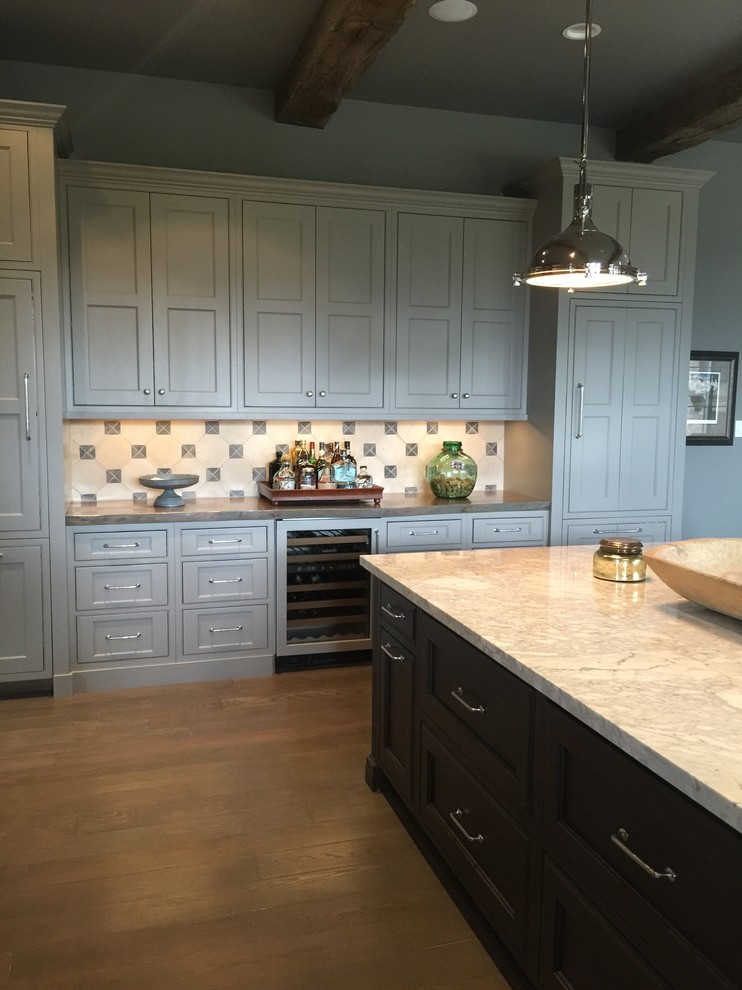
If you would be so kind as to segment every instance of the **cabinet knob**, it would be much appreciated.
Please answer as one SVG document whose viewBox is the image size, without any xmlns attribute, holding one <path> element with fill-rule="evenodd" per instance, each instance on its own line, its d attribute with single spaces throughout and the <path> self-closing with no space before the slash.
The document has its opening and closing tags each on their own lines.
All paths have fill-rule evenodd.
<svg viewBox="0 0 742 990">
<path fill-rule="evenodd" d="M 146 388 L 143 390 L 143 394 L 145 395 L 149 395 L 151 394 L 151 390 L 150 388 Z"/>
<path fill-rule="evenodd" d="M 454 393 L 451 393 L 451 398 L 454 399 L 458 399 L 459 397 L 458 393 Z"/>
<path fill-rule="evenodd" d="M 469 399 L 471 397 L 470 394 L 471 393 L 463 393 L 463 396 L 461 396 L 465 399 Z"/>
<path fill-rule="evenodd" d="M 327 395 L 326 391 L 322 390 L 319 393 L 320 398 L 321 397 L 325 397 Z"/>
<path fill-rule="evenodd" d="M 312 390 L 308 390 L 306 393 L 307 398 L 308 397 L 312 397 L 314 394 Z"/>
<path fill-rule="evenodd" d="M 164 395 L 165 393 L 165 389 L 158 389 L 158 394 L 160 395 Z"/>
</svg>

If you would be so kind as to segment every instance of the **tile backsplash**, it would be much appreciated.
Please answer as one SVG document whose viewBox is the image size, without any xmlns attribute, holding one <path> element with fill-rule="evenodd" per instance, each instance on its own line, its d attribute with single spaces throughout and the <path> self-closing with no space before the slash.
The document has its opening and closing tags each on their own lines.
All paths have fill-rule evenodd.
<svg viewBox="0 0 742 990">
<path fill-rule="evenodd" d="M 164 471 L 199 475 L 199 483 L 181 492 L 187 498 L 256 496 L 258 481 L 266 479 L 266 470 L 277 449 L 288 450 L 297 438 L 324 442 L 349 440 L 358 465 L 366 464 L 375 482 L 391 493 L 428 492 L 424 468 L 445 440 L 462 440 L 464 450 L 478 462 L 477 491 L 501 489 L 503 484 L 504 424 L 500 422 L 383 421 L 167 420 L 70 420 L 65 422 L 65 456 L 67 497 L 73 501 L 156 498 L 160 492 L 142 487 L 138 477 Z"/>
</svg>

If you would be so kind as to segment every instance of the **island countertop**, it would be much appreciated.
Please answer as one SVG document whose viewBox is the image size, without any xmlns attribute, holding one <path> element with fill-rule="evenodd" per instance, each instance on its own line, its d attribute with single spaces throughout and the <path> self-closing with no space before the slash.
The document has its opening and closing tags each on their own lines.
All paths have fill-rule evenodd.
<svg viewBox="0 0 742 990">
<path fill-rule="evenodd" d="M 592 578 L 592 547 L 540 547 L 532 548 L 363 556 L 363 566 L 407 598 L 730 826 L 742 833 L 742 622 L 701 608 L 680 598 L 652 573 L 644 583 L 620 584 Z"/>
</svg>

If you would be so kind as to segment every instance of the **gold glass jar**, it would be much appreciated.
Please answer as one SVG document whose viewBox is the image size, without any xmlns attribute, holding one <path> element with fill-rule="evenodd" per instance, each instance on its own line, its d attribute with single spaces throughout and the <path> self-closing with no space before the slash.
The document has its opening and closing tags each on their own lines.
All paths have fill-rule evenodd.
<svg viewBox="0 0 742 990">
<path fill-rule="evenodd" d="M 612 538 L 600 540 L 599 548 L 595 552 L 593 559 L 593 576 L 603 580 L 618 582 L 637 582 L 646 580 L 646 562 L 642 555 L 643 544 L 640 540 L 630 539 Z"/>
</svg>

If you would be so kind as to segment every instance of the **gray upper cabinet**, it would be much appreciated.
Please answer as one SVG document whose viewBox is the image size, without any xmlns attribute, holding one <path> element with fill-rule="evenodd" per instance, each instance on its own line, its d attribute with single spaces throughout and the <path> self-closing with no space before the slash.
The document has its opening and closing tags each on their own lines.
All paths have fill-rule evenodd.
<svg viewBox="0 0 742 990">
<path fill-rule="evenodd" d="M 385 275 L 385 213 L 381 210 L 323 207 L 243 201 L 244 333 L 245 406 L 275 409 L 382 409 L 384 402 L 383 375 Z"/>
<path fill-rule="evenodd" d="M 33 257 L 32 252 L 29 157 L 29 135 L 26 130 L 6 128 L 0 128 L 0 262 L 31 262 Z"/>
<path fill-rule="evenodd" d="M 206 408 L 229 407 L 231 403 L 228 199 L 71 185 L 67 191 L 69 250 L 72 406 L 131 407 L 152 405 Z"/>
<path fill-rule="evenodd" d="M 34 280 L 29 277 L 10 277 L 13 273 L 0 273 L 0 466 L 0 534 L 38 533 L 43 529 L 40 504 L 42 484 L 41 463 L 42 452 L 41 423 L 37 406 L 39 391 L 37 363 L 37 343 L 34 308 Z"/>
<path fill-rule="evenodd" d="M 401 213 L 398 218 L 397 319 L 395 408 L 400 411 L 419 410 L 424 413 L 463 410 L 512 418 L 523 418 L 525 398 L 525 294 L 513 289 L 512 274 L 524 261 L 528 225 L 523 221 Z"/>
</svg>

